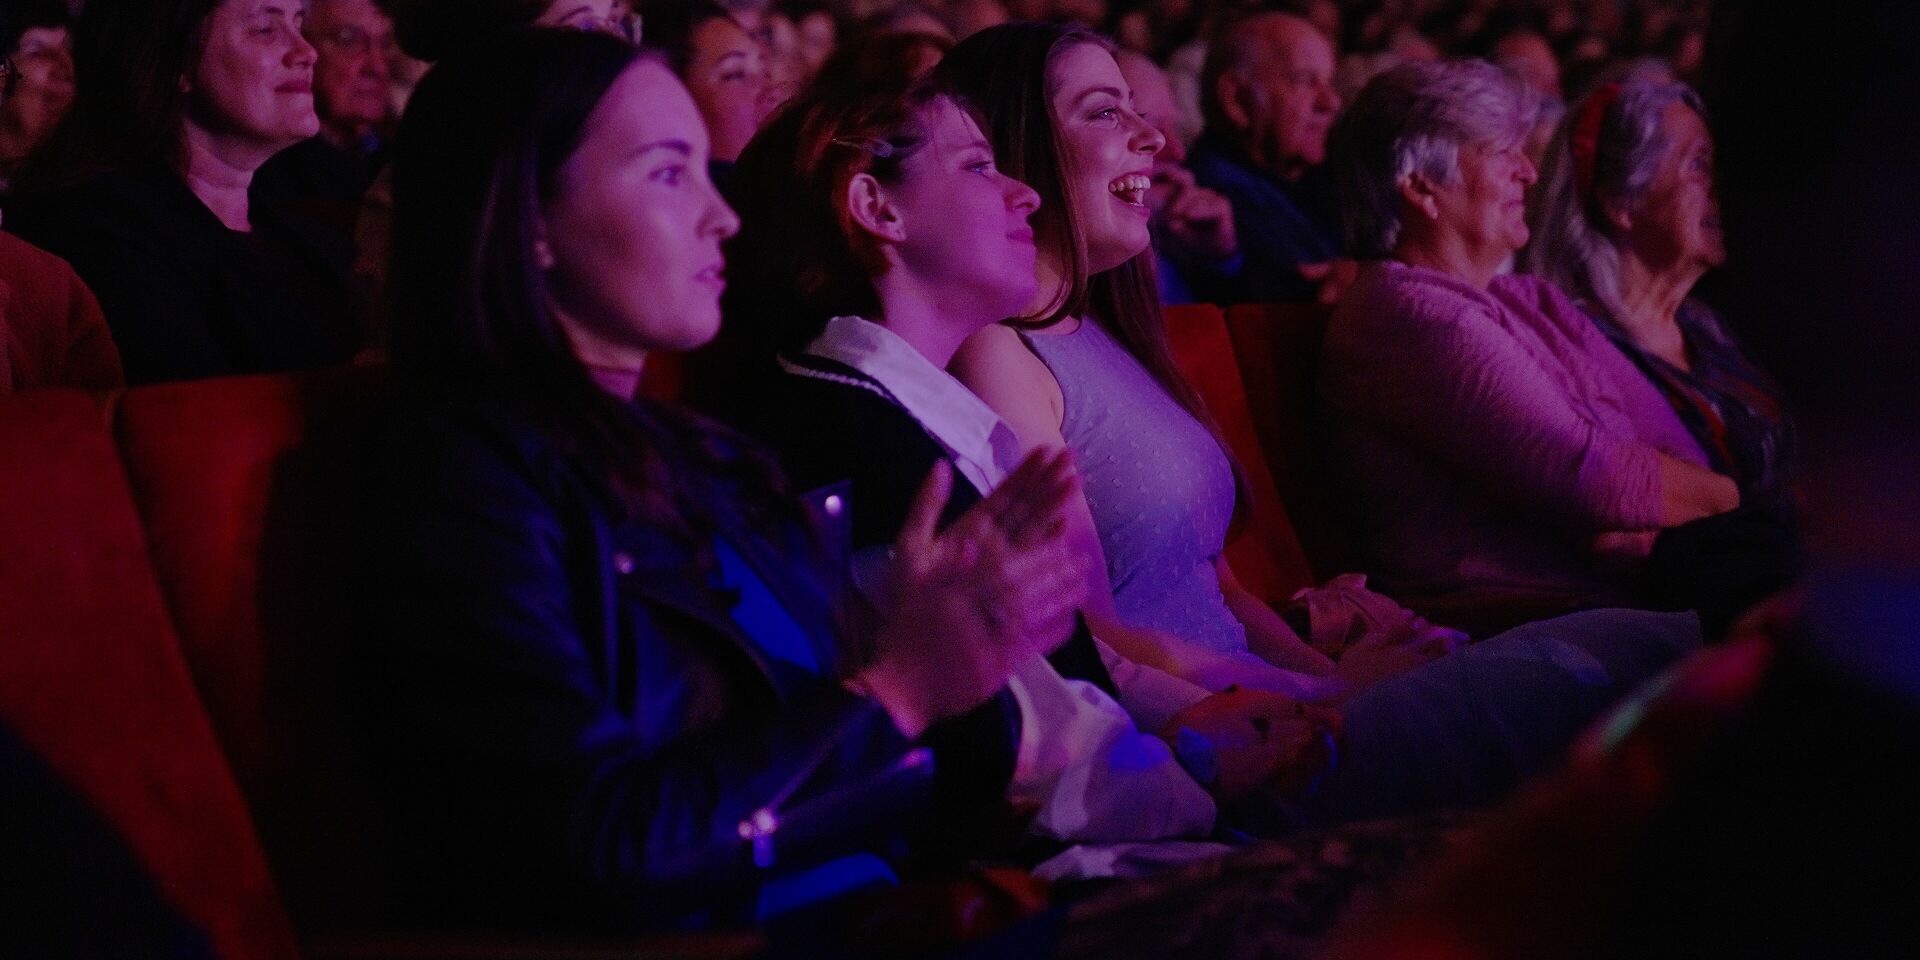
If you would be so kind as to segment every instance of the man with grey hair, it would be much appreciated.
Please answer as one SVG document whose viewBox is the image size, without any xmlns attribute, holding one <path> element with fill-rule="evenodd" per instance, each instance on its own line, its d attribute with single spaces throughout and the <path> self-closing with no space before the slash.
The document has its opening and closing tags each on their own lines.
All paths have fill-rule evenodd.
<svg viewBox="0 0 1920 960">
<path fill-rule="evenodd" d="M 1332 84 L 1336 58 L 1331 41 L 1306 19 L 1286 13 L 1264 12 L 1227 24 L 1212 38 L 1202 79 L 1202 104 L 1207 128 L 1191 153 L 1190 167 L 1198 183 L 1229 198 L 1246 260 L 1234 301 L 1305 302 L 1315 299 L 1332 263 L 1343 256 L 1333 199 L 1319 168 L 1324 161 L 1328 131 L 1341 104 Z"/>
</svg>

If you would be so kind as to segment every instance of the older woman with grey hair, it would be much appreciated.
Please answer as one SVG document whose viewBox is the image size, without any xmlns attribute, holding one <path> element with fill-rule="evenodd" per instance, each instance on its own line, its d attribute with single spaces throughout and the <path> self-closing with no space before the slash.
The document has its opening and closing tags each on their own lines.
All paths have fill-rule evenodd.
<svg viewBox="0 0 1920 960">
<path fill-rule="evenodd" d="M 1779 388 L 1749 356 L 1713 309 L 1689 295 L 1705 272 L 1722 264 L 1725 254 L 1714 183 L 1713 145 L 1699 97 L 1679 83 L 1631 83 L 1603 86 L 1585 100 L 1559 130 L 1545 162 L 1545 182 L 1531 222 L 1536 238 L 1523 257 L 1524 269 L 1564 289 L 1600 329 L 1663 395 L 1704 451 L 1712 468 L 1735 477 L 1747 499 L 1784 513 L 1791 511 L 1790 453 L 1794 435 Z"/>
<path fill-rule="evenodd" d="M 1523 92 L 1506 73 L 1482 61 L 1403 65 L 1370 81 L 1333 132 L 1332 153 L 1351 250 L 1366 263 L 1330 322 L 1319 381 L 1337 464 L 1350 484 L 1359 547 L 1384 589 L 1402 597 L 1549 597 L 1587 605 L 1638 602 L 1633 575 L 1660 531 L 1733 510 L 1740 500 L 1734 481 L 1708 469 L 1706 457 L 1659 393 L 1556 287 L 1533 276 L 1500 276 L 1501 268 L 1529 239 L 1524 200 L 1537 174 L 1523 151 L 1530 111 Z"/>
</svg>

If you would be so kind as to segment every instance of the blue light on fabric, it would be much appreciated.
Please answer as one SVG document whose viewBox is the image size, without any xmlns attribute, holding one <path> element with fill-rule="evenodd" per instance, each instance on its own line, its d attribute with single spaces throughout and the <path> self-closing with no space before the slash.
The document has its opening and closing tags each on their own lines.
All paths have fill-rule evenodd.
<svg viewBox="0 0 1920 960">
<path fill-rule="evenodd" d="M 823 670 L 809 638 L 760 578 L 730 544 L 718 539 L 715 546 L 723 586 L 735 592 L 738 598 L 730 613 L 731 617 L 768 657 L 816 675 Z"/>
</svg>

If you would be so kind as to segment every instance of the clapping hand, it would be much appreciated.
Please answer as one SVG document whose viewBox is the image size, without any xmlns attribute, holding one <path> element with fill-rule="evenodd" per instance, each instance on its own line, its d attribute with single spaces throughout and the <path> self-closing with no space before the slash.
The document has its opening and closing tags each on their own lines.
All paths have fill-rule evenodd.
<svg viewBox="0 0 1920 960">
<path fill-rule="evenodd" d="M 937 525 L 952 488 L 951 467 L 937 463 L 918 494 L 895 546 L 885 623 L 877 633 L 873 661 L 858 677 L 860 685 L 886 708 L 902 731 L 913 737 L 934 721 L 970 710 L 1003 687 L 1015 663 L 1052 649 L 1069 636 L 1086 589 L 1082 570 L 1063 538 L 1066 505 L 1079 488 L 1070 453 L 1044 450 L 1032 453 L 994 492 L 942 531 Z"/>
</svg>

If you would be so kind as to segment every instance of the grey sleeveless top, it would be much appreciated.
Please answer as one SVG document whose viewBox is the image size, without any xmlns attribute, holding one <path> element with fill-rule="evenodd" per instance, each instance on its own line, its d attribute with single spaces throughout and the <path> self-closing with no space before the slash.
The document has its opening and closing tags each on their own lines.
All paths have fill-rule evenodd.
<svg viewBox="0 0 1920 960">
<path fill-rule="evenodd" d="M 1214 566 L 1233 513 L 1235 492 L 1230 465 L 1212 434 L 1165 392 L 1151 374 L 1097 323 L 1083 319 L 1074 333 L 1059 335 L 1021 335 L 1031 350 L 1051 369 L 1064 397 L 1063 437 L 1078 459 L 1085 493 L 1105 556 L 1118 613 L 1127 623 L 1160 629 L 1188 641 L 1223 653 L 1247 654 L 1245 630 L 1226 605 Z"/>
</svg>

